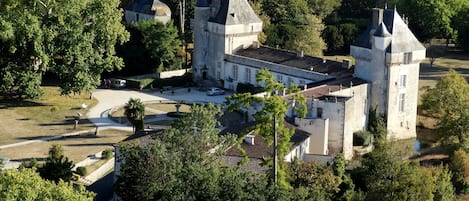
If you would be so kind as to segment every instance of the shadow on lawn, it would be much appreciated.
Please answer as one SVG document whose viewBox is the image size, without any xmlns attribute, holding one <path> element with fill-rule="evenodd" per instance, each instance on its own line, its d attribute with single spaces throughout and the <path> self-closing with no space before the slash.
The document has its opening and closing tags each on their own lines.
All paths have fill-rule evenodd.
<svg viewBox="0 0 469 201">
<path fill-rule="evenodd" d="M 78 144 L 64 144 L 64 146 L 78 147 L 85 146 L 111 146 L 115 144 L 116 143 L 86 143 L 80 144 L 76 143 Z"/>
<path fill-rule="evenodd" d="M 49 105 L 48 105 L 31 101 L 15 99 L 5 98 L 0 96 L 0 109 L 4 109 L 20 107 L 28 107 L 47 106 L 51 106 Z"/>
</svg>

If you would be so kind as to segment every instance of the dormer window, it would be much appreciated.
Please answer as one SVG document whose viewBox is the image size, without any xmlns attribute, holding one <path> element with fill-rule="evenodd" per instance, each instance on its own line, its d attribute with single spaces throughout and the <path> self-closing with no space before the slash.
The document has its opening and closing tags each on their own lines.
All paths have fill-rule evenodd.
<svg viewBox="0 0 469 201">
<path fill-rule="evenodd" d="M 403 60 L 404 64 L 408 64 L 412 62 L 412 52 L 407 52 L 405 53 L 404 54 L 404 62 Z"/>
</svg>

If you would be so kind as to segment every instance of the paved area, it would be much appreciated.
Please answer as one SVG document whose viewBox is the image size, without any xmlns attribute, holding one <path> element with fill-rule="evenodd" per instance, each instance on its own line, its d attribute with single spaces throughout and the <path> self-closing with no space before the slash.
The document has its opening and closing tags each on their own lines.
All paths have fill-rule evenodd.
<svg viewBox="0 0 469 201">
<path fill-rule="evenodd" d="M 114 108 L 124 106 L 127 101 L 131 98 L 138 98 L 144 102 L 155 101 L 166 101 L 170 100 L 174 101 L 195 102 L 210 102 L 218 104 L 223 104 L 226 96 L 231 94 L 219 96 L 207 96 L 205 91 L 199 91 L 193 88 L 189 93 L 187 88 L 174 89 L 174 93 L 167 91 L 163 93 L 152 91 L 115 90 L 111 89 L 96 89 L 92 96 L 98 100 L 98 104 L 89 110 L 87 114 L 88 119 L 97 126 L 99 130 L 108 129 L 117 129 L 121 130 L 132 131 L 132 127 L 127 125 L 120 124 L 111 120 L 109 117 L 109 111 Z M 91 130 L 74 132 L 61 135 L 47 137 L 10 144 L 0 146 L 1 149 L 48 141 L 80 134 L 96 130 Z M 91 184 L 102 177 L 114 167 L 114 157 L 101 167 L 82 179 L 83 182 L 87 184 Z M 101 160 L 101 151 L 92 157 L 89 157 L 75 164 L 75 167 L 83 166 L 87 166 Z M 11 161 L 5 164 L 5 168 L 16 168 L 21 164 L 18 162 Z M 156 117 L 148 121 L 155 121 L 167 119 L 169 118 L 165 115 L 159 115 Z M 149 108 L 154 112 L 159 114 L 164 112 Z"/>
<path fill-rule="evenodd" d="M 115 122 L 108 118 L 110 110 L 115 107 L 124 106 L 130 98 L 139 98 L 142 102 L 153 101 L 165 101 L 169 100 L 191 102 L 211 102 L 221 104 L 225 101 L 225 97 L 230 94 L 219 96 L 207 96 L 206 91 L 199 91 L 194 88 L 193 87 L 189 93 L 187 88 L 174 89 L 174 94 L 168 91 L 161 93 L 158 91 L 138 91 L 128 90 L 98 89 L 92 95 L 98 100 L 98 104 L 89 110 L 87 114 L 88 119 L 101 129 L 109 128 L 132 131 L 132 127 L 127 125 L 123 125 Z"/>
</svg>

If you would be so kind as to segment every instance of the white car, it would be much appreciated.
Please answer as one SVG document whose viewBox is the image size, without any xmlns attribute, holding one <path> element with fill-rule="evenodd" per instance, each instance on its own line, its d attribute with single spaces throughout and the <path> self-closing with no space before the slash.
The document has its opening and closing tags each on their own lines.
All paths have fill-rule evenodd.
<svg viewBox="0 0 469 201">
<path fill-rule="evenodd" d="M 214 88 L 209 88 L 207 92 L 207 95 L 211 96 L 220 95 L 224 95 L 225 93 L 225 91 L 221 89 L 213 87 Z"/>
</svg>

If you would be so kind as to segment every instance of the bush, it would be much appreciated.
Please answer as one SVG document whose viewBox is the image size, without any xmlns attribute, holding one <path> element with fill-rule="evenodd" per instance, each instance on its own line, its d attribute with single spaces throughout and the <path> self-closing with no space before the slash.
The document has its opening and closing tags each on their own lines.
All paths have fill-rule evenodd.
<svg viewBox="0 0 469 201">
<path fill-rule="evenodd" d="M 107 149 L 103 151 L 102 154 L 102 158 L 108 160 L 106 159 L 110 159 L 113 155 L 113 151 L 111 149 Z"/>
<path fill-rule="evenodd" d="M 138 79 L 128 78 L 130 79 L 126 79 L 126 85 L 128 88 L 137 89 L 141 90 L 141 89 L 150 87 L 151 85 L 151 84 L 156 80 L 152 78 Z"/>
<path fill-rule="evenodd" d="M 239 93 L 246 93 L 255 94 L 260 93 L 265 91 L 266 90 L 262 87 L 257 87 L 249 83 L 239 83 L 238 82 L 236 91 Z"/>
<path fill-rule="evenodd" d="M 64 155 L 64 150 L 62 146 L 63 145 L 58 144 L 54 144 L 49 150 L 49 156 L 52 158 L 59 158 Z"/>
<path fill-rule="evenodd" d="M 77 167 L 76 169 L 76 173 L 81 176 L 83 176 L 87 175 L 87 169 L 88 168 L 84 167 L 80 166 L 82 167 Z"/>
<path fill-rule="evenodd" d="M 171 86 L 175 87 L 180 86 L 185 86 L 189 83 L 192 83 L 192 75 L 191 73 L 187 73 L 181 76 L 174 77 L 162 79 L 155 79 L 153 82 L 153 86 L 161 88 L 165 86 Z"/>
<path fill-rule="evenodd" d="M 353 146 L 366 146 L 371 144 L 372 138 L 372 134 L 370 132 L 363 130 L 364 131 L 360 131 L 353 133 Z"/>
</svg>

